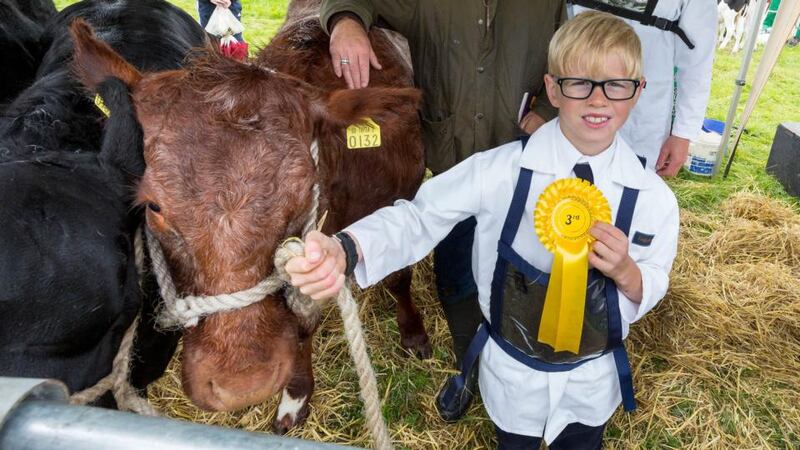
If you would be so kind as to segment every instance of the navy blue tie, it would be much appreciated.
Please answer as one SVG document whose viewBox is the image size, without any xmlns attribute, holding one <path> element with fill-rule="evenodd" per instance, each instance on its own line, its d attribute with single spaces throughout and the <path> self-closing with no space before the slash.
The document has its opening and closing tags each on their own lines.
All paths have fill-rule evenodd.
<svg viewBox="0 0 800 450">
<path fill-rule="evenodd" d="M 592 169 L 588 163 L 579 163 L 574 166 L 573 171 L 577 177 L 587 181 L 592 184 L 594 181 Z"/>
</svg>

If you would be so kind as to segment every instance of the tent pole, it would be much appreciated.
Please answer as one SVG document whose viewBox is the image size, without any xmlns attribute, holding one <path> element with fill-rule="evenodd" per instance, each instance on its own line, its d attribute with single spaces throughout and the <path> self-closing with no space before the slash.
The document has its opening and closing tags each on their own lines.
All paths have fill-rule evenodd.
<svg viewBox="0 0 800 450">
<path fill-rule="evenodd" d="M 713 173 L 715 176 L 719 171 L 720 165 L 726 159 L 729 140 L 739 101 L 745 82 L 749 66 L 755 46 L 763 17 L 770 3 L 770 0 L 756 0 L 749 6 L 755 8 L 755 14 L 751 14 L 749 19 L 747 40 L 745 46 L 745 50 L 737 79 L 735 81 L 735 86 L 732 99 L 726 119 L 725 124 L 722 141 L 718 150 L 718 154 L 715 163 Z"/>
</svg>

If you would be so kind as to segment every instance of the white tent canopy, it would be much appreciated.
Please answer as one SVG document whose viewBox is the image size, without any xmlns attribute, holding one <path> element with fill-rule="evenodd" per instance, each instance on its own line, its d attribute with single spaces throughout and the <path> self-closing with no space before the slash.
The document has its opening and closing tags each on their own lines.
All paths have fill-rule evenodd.
<svg viewBox="0 0 800 450">
<path fill-rule="evenodd" d="M 782 0 L 775 19 L 771 33 L 755 75 L 751 91 L 744 109 L 739 119 L 738 130 L 733 141 L 734 145 L 725 170 L 726 177 L 735 155 L 735 151 L 745 127 L 766 84 L 767 80 L 775 65 L 782 48 L 792 33 L 800 15 L 800 0 Z M 749 33 L 746 48 L 735 91 L 728 115 L 716 169 L 724 159 L 726 154 L 734 118 L 744 81 L 765 10 L 770 0 L 753 0 L 751 6 L 755 13 L 751 15 L 749 26 Z"/>
</svg>

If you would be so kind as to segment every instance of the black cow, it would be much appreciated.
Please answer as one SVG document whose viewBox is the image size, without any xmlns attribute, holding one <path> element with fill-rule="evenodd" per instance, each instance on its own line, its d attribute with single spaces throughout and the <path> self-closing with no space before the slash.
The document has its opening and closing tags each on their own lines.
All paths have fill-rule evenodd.
<svg viewBox="0 0 800 450">
<path fill-rule="evenodd" d="M 79 16 L 90 24 L 99 38 L 107 43 L 140 70 L 148 72 L 175 69 L 179 68 L 191 48 L 205 45 L 206 34 L 191 16 L 163 0 L 88 0 L 68 6 L 52 19 L 41 40 L 51 44 L 40 64 L 35 83 L 12 102 L 0 116 L 0 137 L 10 140 L 14 145 L 0 149 L 0 156 L 20 151 L 27 153 L 53 150 L 62 151 L 99 151 L 103 115 L 71 73 L 72 42 L 68 32 L 68 24 Z"/>
<path fill-rule="evenodd" d="M 126 87 L 119 80 L 111 79 L 102 84 L 101 93 L 113 112 L 106 124 L 101 153 L 42 152 L 31 158 L 6 160 L 0 164 L 0 229 L 3 235 L 0 250 L 0 373 L 5 375 L 61 378 L 72 390 L 88 387 L 110 371 L 110 364 L 123 335 L 139 309 L 139 288 L 131 237 L 140 222 L 140 213 L 131 209 L 131 179 L 143 173 L 142 134 L 134 115 Z"/>
<path fill-rule="evenodd" d="M 23 14 L 35 22 L 40 24 L 44 24 L 51 18 L 56 15 L 57 10 L 52 0 L 14 0 Z"/>
<path fill-rule="evenodd" d="M 727 4 L 729 8 L 737 13 L 741 12 L 743 8 L 749 4 L 749 0 L 720 0 Z"/>
<path fill-rule="evenodd" d="M 85 92 L 71 72 L 72 43 L 66 26 L 79 16 L 93 26 L 99 37 L 127 56 L 142 70 L 153 71 L 178 68 L 192 47 L 206 45 L 206 34 L 189 15 L 162 0 L 89 0 L 70 6 L 54 17 L 44 39 L 52 43 L 42 61 L 36 81 L 11 103 L 0 118 L 0 375 L 62 378 L 73 392 L 89 387 L 108 374 L 122 337 L 141 305 L 144 319 L 139 326 L 131 378 L 136 388 L 142 388 L 162 374 L 175 348 L 178 335 L 158 332 L 153 327 L 153 310 L 158 300 L 155 285 L 149 278 L 141 289 L 134 261 L 133 236 L 142 221 L 141 211 L 132 208 L 135 182 L 144 170 L 141 130 L 135 118 L 127 90 L 116 78 L 102 82 L 99 92 L 112 113 L 107 120 L 93 102 L 94 93 Z M 112 405 L 108 395 L 101 404 Z"/>
<path fill-rule="evenodd" d="M 15 0 L 0 0 L 0 65 L 3 69 L 0 73 L 0 105 L 9 101 L 32 82 L 45 50 L 45 46 L 40 40 L 45 22 L 57 12 L 51 0 L 25 0 L 20 3 Z"/>
</svg>

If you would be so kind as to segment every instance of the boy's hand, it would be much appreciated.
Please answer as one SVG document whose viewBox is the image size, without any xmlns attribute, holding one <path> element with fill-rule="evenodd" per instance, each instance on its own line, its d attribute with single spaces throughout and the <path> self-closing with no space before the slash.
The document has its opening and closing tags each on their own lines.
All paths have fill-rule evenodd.
<svg viewBox="0 0 800 450">
<path fill-rule="evenodd" d="M 617 286 L 632 302 L 639 303 L 642 299 L 642 288 L 641 271 L 628 253 L 628 238 L 621 230 L 610 224 L 602 222 L 595 222 L 589 232 L 596 239 L 588 256 L 589 263 L 615 282 Z"/>
<path fill-rule="evenodd" d="M 336 240 L 317 231 L 311 231 L 305 237 L 305 255 L 291 258 L 286 265 L 286 270 L 290 277 L 291 284 L 299 288 L 300 292 L 316 300 L 324 299 L 336 296 L 344 284 L 345 280 L 346 256 L 341 246 Z"/>
</svg>

